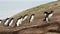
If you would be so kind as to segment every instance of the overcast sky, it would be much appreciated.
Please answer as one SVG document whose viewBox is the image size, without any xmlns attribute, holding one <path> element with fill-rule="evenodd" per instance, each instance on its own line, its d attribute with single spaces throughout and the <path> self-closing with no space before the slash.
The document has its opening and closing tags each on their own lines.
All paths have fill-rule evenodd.
<svg viewBox="0 0 60 34">
<path fill-rule="evenodd" d="M 23 11 L 21 10 L 25 10 L 29 8 L 30 8 L 43 4 L 54 1 L 57 1 L 55 0 L 0 0 L 0 19 L 2 19 L 15 15 L 13 14 L 18 14 L 16 13 Z"/>
</svg>

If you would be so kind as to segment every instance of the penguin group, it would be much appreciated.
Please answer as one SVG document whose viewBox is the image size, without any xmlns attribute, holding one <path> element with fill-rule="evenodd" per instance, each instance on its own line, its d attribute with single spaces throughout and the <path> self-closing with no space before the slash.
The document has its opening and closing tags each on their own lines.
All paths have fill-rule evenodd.
<svg viewBox="0 0 60 34">
<path fill-rule="evenodd" d="M 21 25 L 23 21 L 27 20 L 28 17 L 29 19 L 29 23 L 32 23 L 35 18 L 35 14 L 31 14 L 29 18 L 29 16 L 30 15 L 26 14 L 23 16 L 18 17 L 15 24 L 16 26 L 20 26 Z M 14 20 L 14 18 L 6 18 L 4 21 L 3 25 L 6 26 L 11 26 L 13 24 Z M 53 16 L 53 12 L 55 11 L 52 11 L 48 12 L 44 12 L 45 17 L 43 21 L 46 21 L 48 23 L 50 18 Z M 2 21 L 3 20 L 0 20 L 0 24 Z"/>
<path fill-rule="evenodd" d="M 11 26 L 13 22 L 14 18 L 9 19 L 11 18 L 6 18 L 4 22 L 4 25 L 7 26 Z"/>
<path fill-rule="evenodd" d="M 20 26 L 21 23 L 22 25 L 22 22 L 26 20 L 28 18 L 28 14 L 24 14 L 26 15 L 19 17 L 21 18 L 18 18 L 16 22 L 16 26 Z M 29 23 L 31 23 L 33 20 L 35 16 L 34 15 L 36 14 L 32 14 L 29 19 Z"/>
<path fill-rule="evenodd" d="M 23 16 L 18 17 L 16 21 L 15 26 L 20 26 L 21 25 L 23 21 L 27 20 L 28 16 L 28 14 L 26 14 Z M 14 18 L 6 18 L 4 21 L 3 25 L 6 26 L 12 26 L 13 22 L 14 22 Z M 35 14 L 31 14 L 31 16 L 29 18 L 29 23 L 32 23 L 34 19 L 35 15 L 34 17 Z M 0 24 L 2 21 L 3 20 L 0 20 Z"/>
</svg>

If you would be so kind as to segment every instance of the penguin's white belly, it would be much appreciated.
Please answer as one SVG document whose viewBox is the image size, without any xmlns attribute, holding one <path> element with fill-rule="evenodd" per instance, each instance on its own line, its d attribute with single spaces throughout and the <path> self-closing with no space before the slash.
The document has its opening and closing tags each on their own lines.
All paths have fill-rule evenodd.
<svg viewBox="0 0 60 34">
<path fill-rule="evenodd" d="M 47 23 L 48 22 L 48 18 L 46 18 Z"/>
<path fill-rule="evenodd" d="M 4 25 L 8 25 L 9 20 L 7 20 L 4 24 Z"/>
<path fill-rule="evenodd" d="M 13 20 L 11 20 L 11 23 L 10 21 L 9 26 L 11 26 L 13 22 Z"/>
<path fill-rule="evenodd" d="M 23 21 L 27 19 L 28 16 L 25 16 L 23 20 Z"/>
<path fill-rule="evenodd" d="M 53 14 L 51 14 L 47 17 L 49 18 L 53 16 Z"/>
<path fill-rule="evenodd" d="M 17 26 L 19 26 L 20 20 L 17 21 Z"/>
<path fill-rule="evenodd" d="M 18 24 L 22 23 L 21 22 L 21 19 L 19 19 L 17 23 Z"/>
<path fill-rule="evenodd" d="M 34 18 L 34 16 L 32 16 L 30 22 L 32 22 Z"/>
<path fill-rule="evenodd" d="M 3 21 L 0 21 L 0 25 L 1 23 Z"/>
<path fill-rule="evenodd" d="M 22 19 L 19 19 L 17 22 L 17 26 L 18 26 L 22 23 Z"/>
</svg>

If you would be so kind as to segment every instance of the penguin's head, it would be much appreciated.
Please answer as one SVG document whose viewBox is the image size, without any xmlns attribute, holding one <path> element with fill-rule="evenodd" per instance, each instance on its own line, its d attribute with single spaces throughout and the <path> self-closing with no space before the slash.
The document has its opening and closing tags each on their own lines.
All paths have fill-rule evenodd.
<svg viewBox="0 0 60 34">
<path fill-rule="evenodd" d="M 25 18 L 23 17 L 28 16 L 28 14 L 26 14 L 22 17 Z"/>
<path fill-rule="evenodd" d="M 28 16 L 28 14 L 23 15 L 26 16 Z"/>
<path fill-rule="evenodd" d="M 18 20 L 22 18 L 24 17 L 21 16 L 16 19 Z"/>
<path fill-rule="evenodd" d="M 7 21 L 9 18 L 6 18 Z"/>
<path fill-rule="evenodd" d="M 54 11 L 51 11 L 52 14 Z"/>
<path fill-rule="evenodd" d="M 23 18 L 23 15 L 22 17 L 21 15 L 19 19 Z"/>
<path fill-rule="evenodd" d="M 7 22 L 5 21 L 10 19 L 11 18 L 6 18 L 4 22 Z"/>
<path fill-rule="evenodd" d="M 44 14 L 48 14 L 48 12 L 44 12 Z"/>
<path fill-rule="evenodd" d="M 11 20 L 13 19 L 15 18 L 11 18 Z"/>
<path fill-rule="evenodd" d="M 35 14 L 32 14 L 33 17 Z"/>
</svg>

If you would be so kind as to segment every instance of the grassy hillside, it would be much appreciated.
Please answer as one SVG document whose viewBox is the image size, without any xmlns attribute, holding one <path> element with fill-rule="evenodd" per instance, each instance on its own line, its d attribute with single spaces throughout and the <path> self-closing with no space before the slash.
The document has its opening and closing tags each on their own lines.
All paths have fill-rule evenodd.
<svg viewBox="0 0 60 34">
<path fill-rule="evenodd" d="M 45 4 L 35 7 L 31 8 L 17 14 L 11 17 L 14 17 L 16 19 L 13 21 L 17 21 L 15 20 L 22 15 L 27 14 L 30 16 L 30 15 L 34 13 L 35 14 L 35 18 L 32 23 L 29 23 L 29 18 L 28 18 L 24 21 L 22 23 L 20 26 L 21 27 L 15 27 L 15 24 L 17 22 L 13 22 L 12 26 L 14 26 L 13 28 L 10 27 L 0 26 L 0 32 L 5 34 L 6 32 L 8 34 L 9 33 L 13 34 L 11 33 L 16 34 L 18 34 L 18 33 L 21 34 L 26 34 L 31 33 L 31 34 L 35 33 L 36 34 L 36 33 L 42 34 L 49 33 L 49 30 L 55 30 L 59 31 L 60 34 L 60 1 L 56 1 L 54 2 L 53 2 Z M 43 22 L 44 15 L 43 12 L 46 11 L 52 11 L 50 10 L 54 11 L 54 15 L 53 15 L 48 23 L 47 24 L 44 20 Z M 53 33 L 52 31 L 51 33 Z M 46 29 L 47 29 L 47 30 L 46 31 Z M 41 33 L 41 32 L 42 32 L 43 33 Z M 16 33 L 16 32 L 17 32 L 17 33 Z"/>
<path fill-rule="evenodd" d="M 45 4 L 35 7 L 28 9 L 17 14 L 13 16 L 11 16 L 15 18 L 25 14 L 27 14 L 37 11 L 41 10 L 45 8 L 52 7 L 58 5 L 60 5 L 60 1 L 57 1 L 53 2 Z"/>
</svg>

